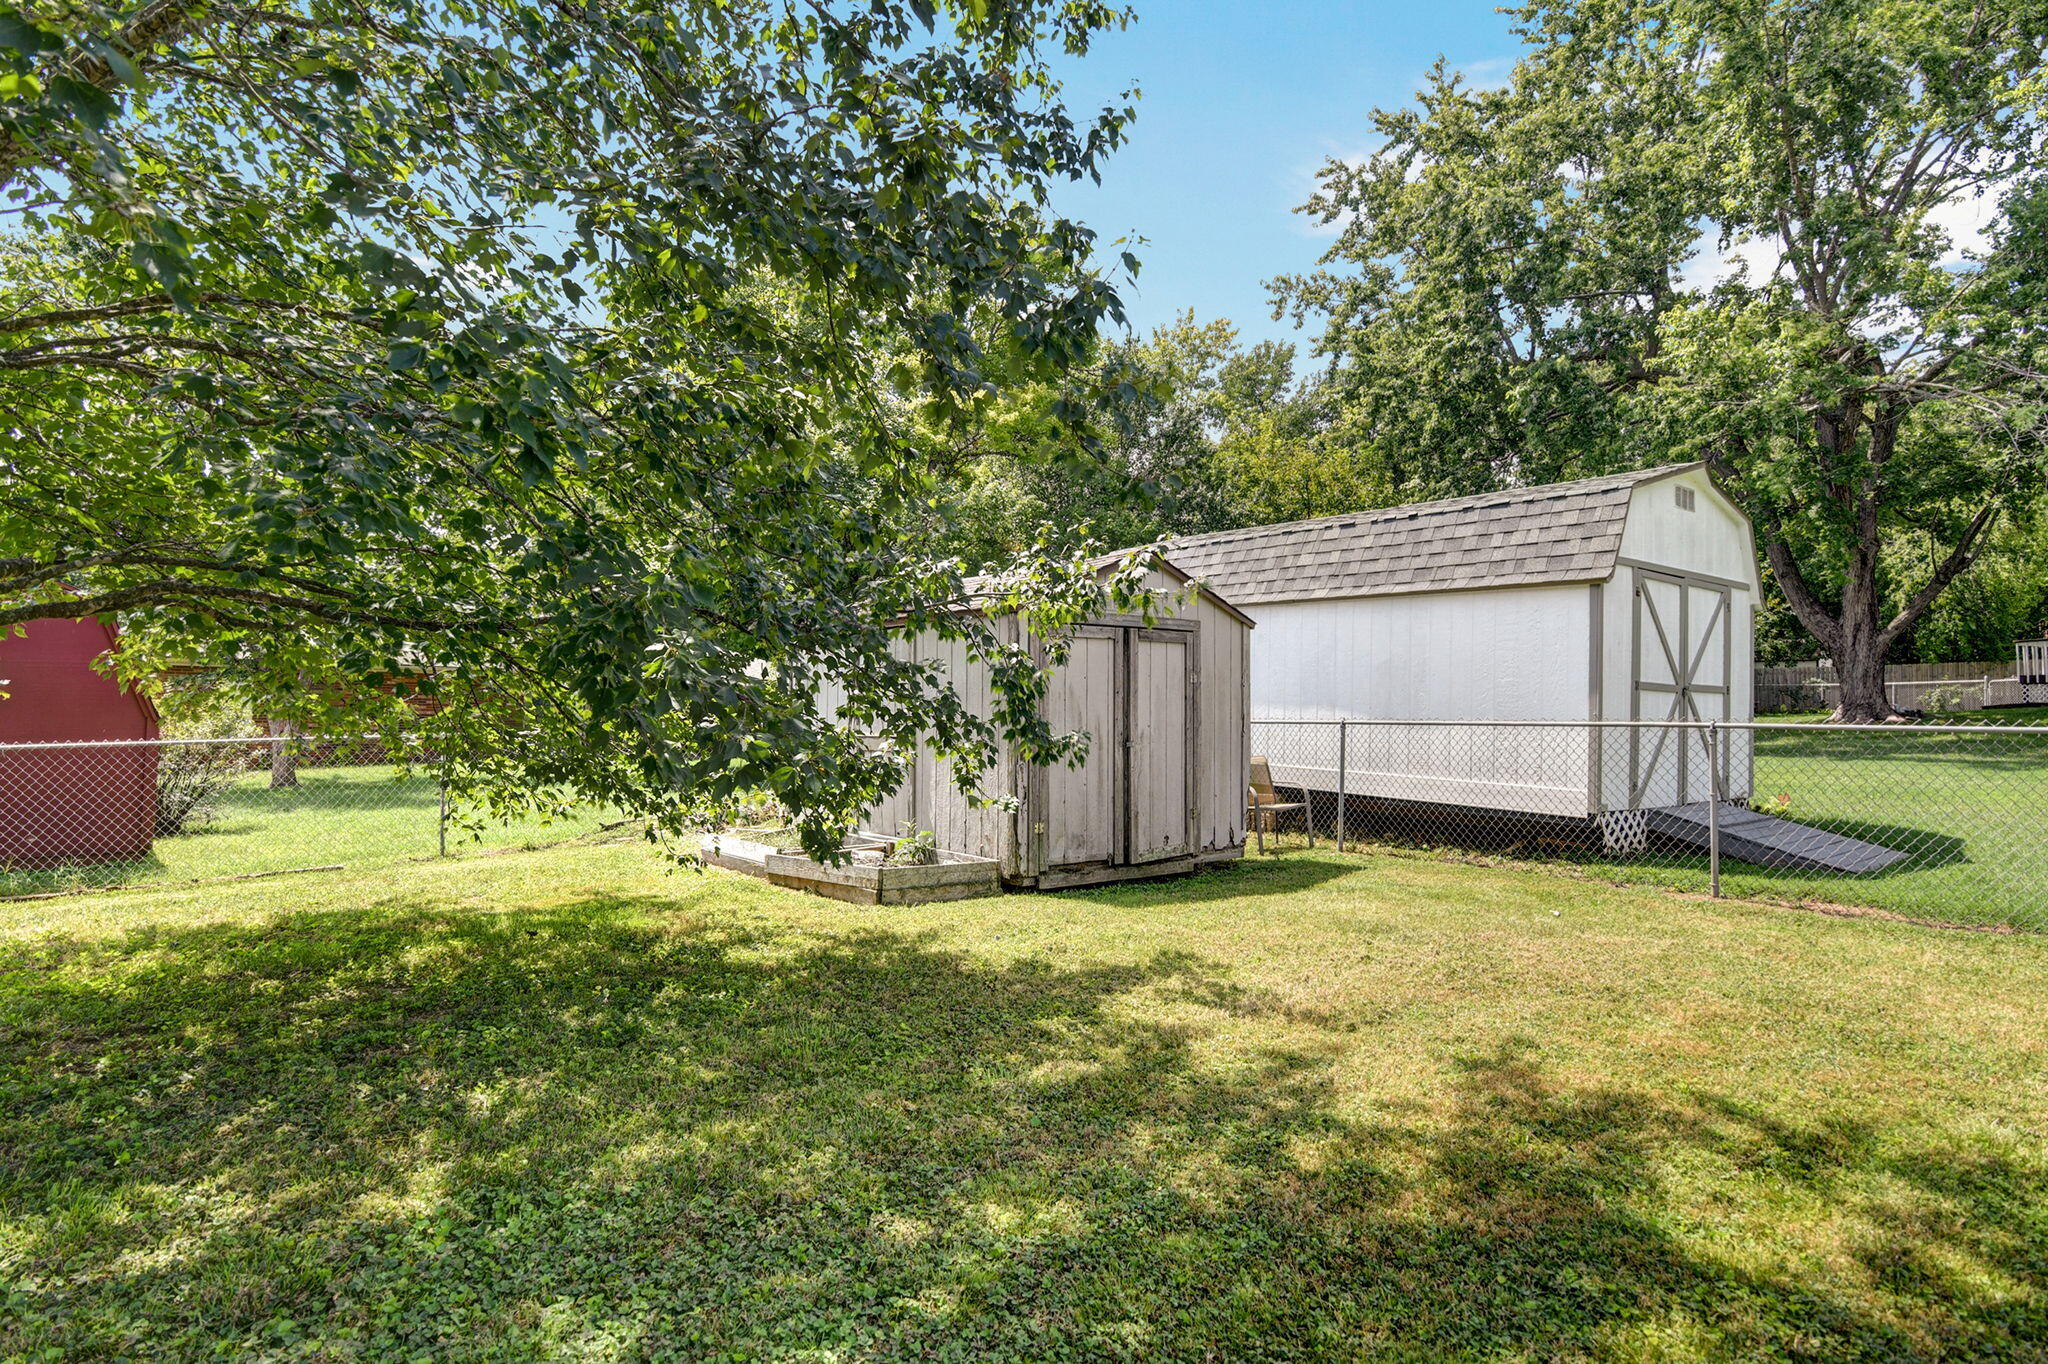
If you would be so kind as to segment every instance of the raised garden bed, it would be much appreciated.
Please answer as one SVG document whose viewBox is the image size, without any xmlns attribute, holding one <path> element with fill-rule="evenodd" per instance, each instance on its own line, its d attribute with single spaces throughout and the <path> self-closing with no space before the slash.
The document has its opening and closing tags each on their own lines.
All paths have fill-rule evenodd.
<svg viewBox="0 0 2048 1364">
<path fill-rule="evenodd" d="M 707 863 L 763 877 L 774 883 L 849 902 L 872 904 L 914 904 L 995 894 L 1000 890 L 999 867 L 993 860 L 940 850 L 934 863 L 890 863 L 885 858 L 894 841 L 858 836 L 847 844 L 853 860 L 833 867 L 781 845 L 776 831 L 742 830 L 705 836 L 701 845 Z"/>
</svg>

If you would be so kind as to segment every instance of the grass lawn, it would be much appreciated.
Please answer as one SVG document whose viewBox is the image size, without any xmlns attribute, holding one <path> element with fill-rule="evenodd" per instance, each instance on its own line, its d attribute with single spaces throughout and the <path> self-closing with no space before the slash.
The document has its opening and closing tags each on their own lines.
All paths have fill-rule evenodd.
<svg viewBox="0 0 2048 1364">
<path fill-rule="evenodd" d="M 598 845 L 386 871 L 0 905 L 0 1358 L 1035 1360 L 2048 1359 L 2048 940 L 1819 916 L 1415 858 L 1291 853 L 1176 883 L 877 910 L 805 897 L 725 873 L 668 874 L 643 847 Z"/>
<path fill-rule="evenodd" d="M 1955 734 L 1803 734 L 1778 730 L 1757 735 L 1754 786 L 1760 808 L 1782 810 L 1788 816 L 1909 853 L 1907 860 L 1876 876 L 1828 884 L 1849 888 L 1844 899 L 1923 916 L 1977 923 L 2011 923 L 2048 928 L 2048 736 L 2020 738 Z M 1772 873 L 1736 864 L 1723 883 L 1732 894 L 1752 894 L 1815 879 L 1808 873 Z"/>
<path fill-rule="evenodd" d="M 267 771 L 241 777 L 223 793 L 216 816 L 183 835 L 155 840 L 150 857 L 141 861 L 34 870 L 0 870 L 0 897 L 108 885 L 169 884 L 336 863 L 356 869 L 439 855 L 439 786 L 432 771 L 372 765 L 301 769 L 297 786 L 271 790 Z M 597 812 L 579 812 L 564 820 L 527 819 L 469 827 L 450 824 L 449 853 L 539 845 L 593 831 L 602 821 Z"/>
</svg>

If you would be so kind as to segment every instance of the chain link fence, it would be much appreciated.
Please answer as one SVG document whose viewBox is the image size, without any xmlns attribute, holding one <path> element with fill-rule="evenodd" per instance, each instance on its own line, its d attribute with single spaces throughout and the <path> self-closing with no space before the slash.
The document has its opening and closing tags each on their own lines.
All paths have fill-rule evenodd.
<svg viewBox="0 0 2048 1364">
<path fill-rule="evenodd" d="M 1981 724 L 1862 726 L 1784 723 L 1486 722 L 1264 719 L 1252 723 L 1254 773 L 1269 772 L 1275 797 L 1307 808 L 1253 820 L 1260 843 L 1298 843 L 1312 833 L 1346 849 L 1403 850 L 1554 865 L 1620 883 L 1661 885 L 1701 893 L 1841 906 L 1957 925 L 2048 930 L 2048 726 Z"/>
<path fill-rule="evenodd" d="M 1254 819 L 1255 838 L 1267 846 L 1301 842 L 1311 831 L 1339 846 L 1549 864 L 1614 881 L 1725 895 L 1840 905 L 1945 923 L 2048 930 L 2048 725 L 1843 726 L 1793 723 L 1547 722 L 1510 723 L 1265 719 L 1252 722 L 1252 747 L 1279 798 L 1308 808 Z M 243 738 L 0 745 L 0 897 L 237 878 L 315 868 L 363 868 L 479 851 L 543 846 L 617 829 L 617 812 L 589 807 L 504 821 L 449 804 L 436 757 L 405 738 Z"/>
<path fill-rule="evenodd" d="M 0 744 L 0 898 L 117 887 L 213 881 L 312 869 L 356 869 L 472 852 L 542 846 L 599 833 L 619 825 L 617 813 L 585 805 L 555 814 L 499 820 L 449 801 L 439 760 L 413 739 L 259 736 L 141 741 Z"/>
</svg>

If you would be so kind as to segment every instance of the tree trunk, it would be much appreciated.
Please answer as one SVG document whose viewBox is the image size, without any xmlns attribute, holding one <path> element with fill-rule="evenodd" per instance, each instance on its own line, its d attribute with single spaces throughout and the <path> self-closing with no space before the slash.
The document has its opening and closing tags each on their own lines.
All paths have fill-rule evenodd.
<svg viewBox="0 0 2048 1364">
<path fill-rule="evenodd" d="M 1880 543 L 1875 524 L 1868 527 L 1862 542 L 1852 550 L 1845 580 L 1834 661 L 1840 692 L 1832 720 L 1843 723 L 1884 723 L 1900 718 L 1891 704 L 1885 684 L 1885 661 L 1893 636 L 1882 621 L 1882 591 L 1877 572 Z"/>
<path fill-rule="evenodd" d="M 271 745 L 270 786 L 273 790 L 298 786 L 298 752 L 295 740 L 300 732 L 294 721 L 273 719 L 267 722 L 268 733 L 278 737 Z"/>
<path fill-rule="evenodd" d="M 1840 689 L 1838 705 L 1829 719 L 1841 723 L 1882 723 L 1901 718 L 1891 703 L 1885 683 L 1885 652 L 1863 648 L 1852 654 L 1834 659 Z"/>
</svg>

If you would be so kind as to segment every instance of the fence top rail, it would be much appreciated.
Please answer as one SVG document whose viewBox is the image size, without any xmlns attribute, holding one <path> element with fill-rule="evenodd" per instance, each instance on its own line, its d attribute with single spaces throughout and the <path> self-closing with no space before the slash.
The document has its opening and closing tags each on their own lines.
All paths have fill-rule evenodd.
<svg viewBox="0 0 2048 1364">
<path fill-rule="evenodd" d="M 1302 726 L 1340 726 L 1497 729 L 1507 728 L 1560 729 L 1752 730 L 1816 733 L 1955 734 L 2007 736 L 2022 735 L 2048 738 L 2048 725 L 1984 723 L 1964 724 L 1852 724 L 1838 723 L 1738 720 L 1696 721 L 1668 719 L 1432 719 L 1397 719 L 1254 716 L 1250 723 Z"/>
<path fill-rule="evenodd" d="M 1888 679 L 1882 684 L 1889 688 L 1915 688 L 1966 687 L 1988 682 L 1994 684 L 2018 682 L 2018 675 L 2000 676 L 1988 672 L 1983 674 L 1911 679 Z M 1757 681 L 1758 685 L 1782 689 L 1797 689 L 1805 687 L 1839 689 L 1843 684 L 1831 678 L 1817 677 L 1784 680 L 1759 677 Z"/>
<path fill-rule="evenodd" d="M 384 741 L 387 736 L 372 733 L 344 736 L 309 734 L 224 737 L 86 740 L 65 740 L 0 742 L 0 751 L 10 752 L 28 750 L 151 747 L 256 744 L 269 745 L 346 744 Z M 393 742 L 404 743 L 417 736 L 388 736 Z"/>
</svg>

